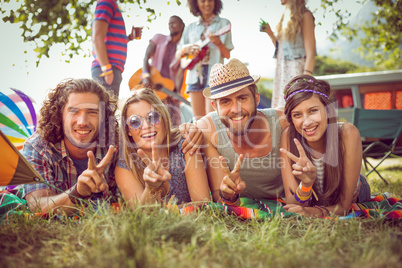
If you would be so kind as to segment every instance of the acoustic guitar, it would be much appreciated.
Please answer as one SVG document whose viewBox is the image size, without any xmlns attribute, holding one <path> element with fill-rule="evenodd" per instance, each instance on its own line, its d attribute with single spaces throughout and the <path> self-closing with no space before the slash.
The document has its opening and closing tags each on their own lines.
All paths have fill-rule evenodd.
<svg viewBox="0 0 402 268">
<path fill-rule="evenodd" d="M 182 57 L 180 65 L 181 65 L 181 68 L 190 70 L 200 61 L 205 57 L 208 49 L 208 45 L 210 42 L 210 40 L 207 36 L 204 40 L 200 40 L 195 43 L 195 45 L 199 45 L 200 51 L 197 55 L 186 55 Z M 214 33 L 215 36 L 219 36 L 228 33 L 231 29 L 231 24 L 228 24 L 219 30 Z"/>
<path fill-rule="evenodd" d="M 170 96 L 191 106 L 190 102 L 174 91 L 175 87 L 174 82 L 170 79 L 162 77 L 158 70 L 154 67 L 151 67 L 150 72 L 150 79 L 154 85 L 155 93 L 158 97 L 162 100 Z M 128 83 L 130 90 L 133 90 L 135 86 L 142 84 L 142 78 L 141 80 L 142 72 L 142 68 L 140 68 L 130 78 Z"/>
</svg>

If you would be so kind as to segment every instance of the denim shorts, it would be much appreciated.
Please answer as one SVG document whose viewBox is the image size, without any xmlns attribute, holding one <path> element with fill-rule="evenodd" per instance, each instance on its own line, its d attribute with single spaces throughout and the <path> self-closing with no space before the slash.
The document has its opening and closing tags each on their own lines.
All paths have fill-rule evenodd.
<svg viewBox="0 0 402 268">
<path fill-rule="evenodd" d="M 105 80 L 104 77 L 99 77 L 102 72 L 100 67 L 96 66 L 91 69 L 91 74 L 93 79 L 101 83 L 106 89 L 110 95 L 116 97 L 114 98 L 118 99 L 121 81 L 122 81 L 122 73 L 119 68 L 113 67 L 113 72 L 114 76 L 113 81 L 111 85 L 108 85 Z"/>
<path fill-rule="evenodd" d="M 186 89 L 186 93 L 193 92 L 198 92 L 202 91 L 206 88 L 209 87 L 208 84 L 208 78 L 209 80 L 208 73 L 209 65 L 202 65 L 202 79 L 198 78 L 198 82 L 194 84 L 188 84 Z M 196 65 L 195 69 L 197 67 Z"/>
</svg>

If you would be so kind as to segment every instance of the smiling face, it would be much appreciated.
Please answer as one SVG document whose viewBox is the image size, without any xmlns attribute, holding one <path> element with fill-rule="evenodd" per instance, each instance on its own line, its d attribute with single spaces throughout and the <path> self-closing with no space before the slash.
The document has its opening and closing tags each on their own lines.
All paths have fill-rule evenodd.
<svg viewBox="0 0 402 268">
<path fill-rule="evenodd" d="M 166 136 L 166 132 L 163 121 L 160 114 L 147 102 L 143 100 L 139 100 L 141 101 L 129 104 L 125 117 L 128 119 L 128 124 L 133 119 L 132 115 L 137 115 L 139 120 L 141 121 L 141 126 L 133 128 L 126 125 L 129 137 L 130 135 L 137 146 L 145 151 L 151 151 L 151 144 L 153 141 L 157 145 L 162 144 Z M 156 120 L 156 116 L 160 116 L 160 120 Z"/>
<path fill-rule="evenodd" d="M 294 108 L 291 112 L 291 119 L 294 125 L 297 132 L 303 136 L 311 147 L 315 144 L 321 145 L 324 141 L 325 134 L 327 129 L 327 114 L 326 109 L 324 105 L 315 93 L 312 97 L 302 102 Z"/>
<path fill-rule="evenodd" d="M 169 20 L 169 28 L 170 34 L 171 36 L 175 36 L 183 32 L 184 25 L 180 20 L 179 18 L 172 16 Z"/>
<path fill-rule="evenodd" d="M 64 139 L 67 149 L 70 150 L 75 148 L 84 149 L 94 147 L 94 142 L 98 139 L 99 125 L 99 117 L 100 113 L 99 108 L 99 98 L 96 94 L 90 93 L 71 93 L 68 98 L 68 100 L 63 110 L 63 123 Z"/>
<path fill-rule="evenodd" d="M 214 0 L 197 0 L 197 4 L 203 18 L 204 17 L 209 17 L 213 15 L 214 14 L 215 2 Z"/>
<path fill-rule="evenodd" d="M 259 93 L 256 94 L 255 98 L 248 87 L 246 87 L 232 94 L 222 98 L 218 99 L 212 103 L 213 106 L 217 111 L 221 121 L 231 132 L 232 134 L 237 136 L 244 135 L 250 127 L 255 117 L 257 112 L 256 108 L 256 104 L 259 100 Z"/>
</svg>

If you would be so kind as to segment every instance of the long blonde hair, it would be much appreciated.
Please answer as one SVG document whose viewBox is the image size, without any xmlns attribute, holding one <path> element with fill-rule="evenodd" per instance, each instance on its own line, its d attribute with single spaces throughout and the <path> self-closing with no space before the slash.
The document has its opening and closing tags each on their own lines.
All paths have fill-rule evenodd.
<svg viewBox="0 0 402 268">
<path fill-rule="evenodd" d="M 290 19 L 285 27 L 283 27 L 285 12 L 282 16 L 276 28 L 277 34 L 278 39 L 285 39 L 294 42 L 296 35 L 300 33 L 302 28 L 301 26 L 302 24 L 303 14 L 308 11 L 311 12 L 305 7 L 306 1 L 304 0 L 288 0 L 286 5 L 290 12 Z"/>
<path fill-rule="evenodd" d="M 181 138 L 181 134 L 178 128 L 173 128 L 168 110 L 151 88 L 144 88 L 142 89 L 134 90 L 133 95 L 127 99 L 122 109 L 121 116 L 120 132 L 122 137 L 121 139 L 123 144 L 124 152 L 124 159 L 128 167 L 133 173 L 136 178 L 145 186 L 143 178 L 143 173 L 145 166 L 137 152 L 137 147 L 133 139 L 129 134 L 129 129 L 126 123 L 127 117 L 127 111 L 130 104 L 137 103 L 142 100 L 147 102 L 156 110 L 161 114 L 163 123 L 166 131 L 165 137 L 162 145 L 166 146 L 169 154 L 170 148 L 178 144 Z"/>
</svg>

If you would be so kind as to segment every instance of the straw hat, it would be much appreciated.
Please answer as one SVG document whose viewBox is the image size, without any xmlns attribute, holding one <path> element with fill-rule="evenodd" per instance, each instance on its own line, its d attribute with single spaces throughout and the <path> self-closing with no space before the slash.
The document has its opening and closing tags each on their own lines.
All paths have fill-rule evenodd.
<svg viewBox="0 0 402 268">
<path fill-rule="evenodd" d="M 219 63 L 213 65 L 211 71 L 210 75 L 209 82 L 210 87 L 203 90 L 203 94 L 206 98 L 213 99 L 217 99 L 234 93 L 240 90 L 249 85 L 257 83 L 261 76 L 257 75 L 250 76 L 248 68 L 240 61 L 237 59 L 231 59 L 226 65 Z"/>
</svg>

